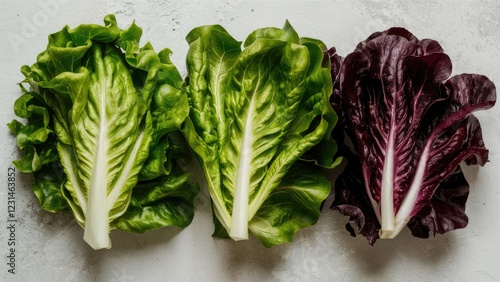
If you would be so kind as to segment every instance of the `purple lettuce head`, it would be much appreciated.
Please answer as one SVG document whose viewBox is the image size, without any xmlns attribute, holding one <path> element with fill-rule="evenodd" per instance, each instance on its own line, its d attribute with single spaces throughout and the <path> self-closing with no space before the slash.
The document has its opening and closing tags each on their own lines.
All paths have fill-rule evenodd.
<svg viewBox="0 0 500 282">
<path fill-rule="evenodd" d="M 463 74 L 451 77 L 452 69 L 451 61 L 436 41 L 428 39 L 419 40 L 404 28 L 392 28 L 386 31 L 375 33 L 357 46 L 355 50 L 344 59 L 340 68 L 332 68 L 332 76 L 337 78 L 340 89 L 332 94 L 332 104 L 342 119 L 341 123 L 352 143 L 354 153 L 344 152 L 348 163 L 344 173 L 340 175 L 335 184 L 335 200 L 332 207 L 351 218 L 348 228 L 355 235 L 354 227 L 373 244 L 377 238 L 393 238 L 407 225 L 414 236 L 427 237 L 431 234 L 441 234 L 467 225 L 468 219 L 464 213 L 469 187 L 460 168 L 460 163 L 484 165 L 488 159 L 488 151 L 484 145 L 478 120 L 472 115 L 473 111 L 491 108 L 496 103 L 496 92 L 494 84 L 483 75 Z"/>
</svg>

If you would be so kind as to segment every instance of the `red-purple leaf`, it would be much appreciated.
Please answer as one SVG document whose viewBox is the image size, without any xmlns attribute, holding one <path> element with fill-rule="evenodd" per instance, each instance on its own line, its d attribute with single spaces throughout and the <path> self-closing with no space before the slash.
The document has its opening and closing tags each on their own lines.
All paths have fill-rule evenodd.
<svg viewBox="0 0 500 282">
<path fill-rule="evenodd" d="M 343 60 L 339 75 L 334 76 L 338 68 L 332 68 L 332 77 L 337 77 L 340 89 L 332 94 L 332 104 L 342 120 L 345 130 L 354 145 L 357 157 L 347 158 L 360 163 L 359 169 L 352 171 L 346 170 L 336 183 L 337 198 L 333 206 L 354 220 L 360 232 L 373 243 L 377 236 L 381 238 L 394 238 L 404 226 L 411 222 L 412 226 L 424 226 L 428 229 L 413 227 L 414 234 L 441 233 L 466 226 L 467 221 L 463 210 L 446 205 L 448 199 L 435 200 L 436 195 L 446 187 L 469 185 L 456 181 L 448 181 L 450 175 L 462 174 L 456 170 L 460 163 L 484 165 L 488 158 L 488 152 L 484 145 L 478 120 L 472 115 L 473 111 L 487 109 L 496 103 L 496 92 L 494 84 L 483 75 L 464 74 L 451 77 L 452 69 L 451 61 L 436 41 L 428 39 L 419 40 L 404 28 L 392 28 L 386 31 L 375 33 L 357 45 L 356 49 Z M 466 207 L 464 197 L 460 207 Z M 355 188 L 361 185 L 363 189 Z"/>
<path fill-rule="evenodd" d="M 422 238 L 428 238 L 430 234 L 443 234 L 452 230 L 466 227 L 468 223 L 468 218 L 465 212 L 465 205 L 469 192 L 469 186 L 459 165 L 456 170 L 441 183 L 431 199 L 426 205 L 422 207 L 416 215 L 412 217 L 407 226 L 408 226 L 414 236 Z"/>
</svg>

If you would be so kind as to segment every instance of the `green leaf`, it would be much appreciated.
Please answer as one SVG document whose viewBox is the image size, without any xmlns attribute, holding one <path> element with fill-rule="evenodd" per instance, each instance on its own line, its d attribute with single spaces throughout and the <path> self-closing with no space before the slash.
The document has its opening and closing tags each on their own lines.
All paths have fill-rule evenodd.
<svg viewBox="0 0 500 282">
<path fill-rule="evenodd" d="M 265 217 L 262 213 L 271 213 L 270 208 L 264 206 L 279 186 L 285 176 L 298 160 L 304 159 L 313 171 L 321 171 L 322 167 L 333 167 L 339 162 L 333 159 L 337 149 L 330 135 L 337 118 L 329 102 L 332 86 L 329 65 L 325 65 L 324 45 L 319 40 L 307 39 L 303 42 L 288 21 L 283 29 L 271 28 L 258 29 L 248 36 L 243 47 L 220 26 L 205 26 L 196 28 L 188 34 L 187 40 L 190 45 L 187 58 L 188 68 L 188 90 L 190 113 L 182 129 L 188 143 L 196 154 L 207 179 L 209 191 L 212 198 L 216 229 L 214 235 L 223 237 L 227 234 L 235 240 L 246 239 L 250 223 L 256 216 Z M 285 237 L 308 225 L 291 219 L 290 226 L 295 226 Z M 302 209 L 299 205 L 314 205 L 306 200 L 297 204 L 297 213 Z M 276 204 L 288 199 L 275 196 Z M 318 179 L 316 185 L 323 187 L 323 179 Z M 265 242 L 263 235 L 259 234 L 261 242 Z M 324 149 L 324 153 L 317 152 Z"/>
<path fill-rule="evenodd" d="M 84 228 L 84 240 L 95 249 L 110 248 L 109 232 L 116 227 L 116 221 L 123 225 L 138 223 L 126 223 L 127 219 L 137 220 L 136 206 L 129 206 L 135 190 L 145 185 L 138 179 L 168 182 L 171 172 L 177 169 L 176 163 L 186 159 L 188 154 L 180 137 L 179 130 L 189 112 L 188 101 L 181 76 L 169 58 L 170 50 L 165 49 L 157 53 L 149 42 L 140 48 L 141 28 L 134 23 L 126 30 L 119 29 L 114 15 L 107 15 L 104 20 L 105 25 L 85 24 L 72 29 L 66 26 L 60 31 L 49 36 L 47 48 L 41 52 L 33 66 L 23 66 L 20 71 L 27 77 L 21 84 L 21 89 L 24 93 L 15 104 L 15 112 L 19 117 L 27 119 L 26 125 L 15 120 L 8 125 L 16 137 L 18 145 L 23 151 L 23 157 L 13 163 L 22 171 L 34 174 L 33 188 L 43 208 L 56 212 L 69 206 L 78 223 Z M 186 226 L 194 212 L 183 206 L 192 206 L 193 197 L 185 197 L 181 204 L 164 200 L 169 196 L 163 196 L 142 211 L 142 217 L 149 217 L 149 226 L 163 226 L 167 225 Z M 178 219 L 166 218 L 167 211 L 180 215 Z M 55 174 L 54 167 L 58 167 L 59 172 Z M 190 186 L 184 181 L 182 187 Z M 192 195 L 194 190 L 186 188 Z M 29 90 L 22 84 L 29 84 Z"/>
<path fill-rule="evenodd" d="M 11 132 L 16 135 L 17 146 L 22 149 L 28 146 L 33 146 L 37 144 L 40 144 L 48 140 L 49 136 L 52 132 L 52 130 L 49 125 L 50 121 L 49 113 L 46 107 L 31 94 L 29 93 L 25 93 L 15 102 L 14 107 L 15 114 L 20 117 L 29 119 L 29 123 L 25 125 L 14 119 L 8 126 Z"/>
<path fill-rule="evenodd" d="M 150 181 L 146 181 L 139 183 L 132 194 L 131 205 L 127 211 L 116 221 L 115 226 L 120 229 L 132 232 L 139 233 L 165 226 L 175 226 L 183 228 L 190 224 L 194 215 L 194 208 L 193 201 L 199 191 L 199 187 L 188 183 L 188 174 L 177 170 L 167 177 L 163 177 Z"/>
<path fill-rule="evenodd" d="M 313 169 L 305 163 L 296 163 L 290 169 L 278 187 L 275 188 L 249 223 L 249 228 L 255 236 L 264 246 L 269 247 L 287 242 L 291 242 L 294 235 L 298 230 L 315 224 L 319 218 L 321 205 L 331 191 L 331 184 L 322 173 L 315 169 Z"/>
<path fill-rule="evenodd" d="M 205 171 L 211 196 L 216 199 L 213 204 L 217 206 L 215 213 L 221 213 L 219 217 L 224 219 L 224 225 L 231 216 L 224 204 L 228 192 L 221 185 L 219 157 L 224 155 L 221 151 L 220 144 L 223 135 L 227 132 L 224 111 L 224 96 L 226 92 L 225 85 L 229 83 L 229 71 L 232 65 L 241 53 L 240 47 L 241 43 L 232 38 L 221 26 L 215 25 L 213 26 L 204 26 L 193 29 L 187 36 L 187 40 L 190 45 L 186 59 L 189 73 L 189 83 L 188 87 L 189 101 L 189 116 L 183 126 L 182 130 L 191 148 L 198 156 Z"/>
<path fill-rule="evenodd" d="M 140 207 L 131 206 L 124 215 L 119 218 L 115 225 L 119 229 L 126 231 L 137 233 L 143 233 L 147 231 L 167 226 L 174 226 L 182 228 L 186 227 L 191 223 L 194 216 L 194 208 L 190 205 L 183 203 L 175 202 L 161 201 L 154 204 L 139 208 Z"/>
<path fill-rule="evenodd" d="M 72 152 L 75 156 L 76 163 L 64 167 L 68 170 L 77 169 L 73 174 L 78 175 L 83 185 L 75 185 L 71 178 L 66 182 L 65 188 L 69 190 L 79 190 L 76 194 L 85 195 L 85 199 L 77 198 L 77 203 L 82 209 L 85 216 L 85 230 L 84 239 L 95 248 L 109 247 L 110 243 L 108 235 L 111 222 L 125 212 L 130 198 L 131 190 L 137 182 L 137 176 L 149 152 L 152 131 L 150 117 L 139 112 L 142 102 L 135 88 L 127 68 L 115 48 L 111 46 L 100 47 L 96 45 L 92 46 L 93 65 L 93 71 L 90 75 L 90 82 L 88 86 L 88 102 L 79 118 L 73 120 L 69 123 L 71 135 L 75 141 Z"/>
<path fill-rule="evenodd" d="M 299 36 L 295 30 L 291 25 L 287 19 L 282 29 L 273 27 L 261 28 L 254 31 L 248 36 L 244 43 L 244 47 L 248 47 L 253 43 L 259 38 L 264 38 L 273 40 L 277 40 L 297 44 L 301 44 Z"/>
<path fill-rule="evenodd" d="M 41 170 L 44 165 L 49 164 L 55 161 L 58 161 L 59 157 L 57 153 L 56 147 L 54 142 L 47 142 L 42 144 L 34 146 L 26 146 L 24 149 L 24 154 L 21 159 L 12 161 L 13 163 L 19 171 L 27 173 L 32 173 Z"/>
<path fill-rule="evenodd" d="M 56 212 L 66 210 L 70 208 L 63 194 L 61 189 L 65 178 L 60 167 L 58 162 L 53 162 L 44 169 L 34 173 L 34 178 L 35 180 L 32 186 L 42 208 L 45 210 L 52 212 Z"/>
</svg>

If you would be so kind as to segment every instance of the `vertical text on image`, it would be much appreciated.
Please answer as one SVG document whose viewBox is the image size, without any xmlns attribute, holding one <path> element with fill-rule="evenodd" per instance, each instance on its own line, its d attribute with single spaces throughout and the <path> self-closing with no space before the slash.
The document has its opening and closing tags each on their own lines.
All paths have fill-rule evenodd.
<svg viewBox="0 0 500 282">
<path fill-rule="evenodd" d="M 8 190 L 7 195 L 7 215 L 6 228 L 8 232 L 7 240 L 6 244 L 8 249 L 6 257 L 7 259 L 8 272 L 12 274 L 16 273 L 16 233 L 17 226 L 16 205 L 16 171 L 14 167 L 9 167 L 7 170 L 7 186 Z"/>
</svg>

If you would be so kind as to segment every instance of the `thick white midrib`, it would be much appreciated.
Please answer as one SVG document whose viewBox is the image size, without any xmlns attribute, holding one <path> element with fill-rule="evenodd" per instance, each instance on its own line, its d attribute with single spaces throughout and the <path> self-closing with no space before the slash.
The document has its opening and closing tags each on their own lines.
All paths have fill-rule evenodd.
<svg viewBox="0 0 500 282">
<path fill-rule="evenodd" d="M 109 231 L 107 202 L 108 162 L 107 153 L 109 146 L 107 135 L 108 127 L 106 113 L 106 88 L 102 87 L 100 95 L 100 103 L 99 116 L 100 122 L 96 145 L 96 153 L 94 161 L 94 165 L 91 177 L 91 181 L 88 193 L 88 210 L 86 216 L 86 221 L 84 235 L 84 239 L 89 245 L 95 249 L 110 248 L 111 244 L 109 236 Z M 107 85 L 105 81 L 100 81 L 99 85 L 104 86 Z"/>
<path fill-rule="evenodd" d="M 392 126 L 391 126 L 386 153 L 384 160 L 384 165 L 382 174 L 381 191 L 381 233 L 387 232 L 391 232 L 394 228 L 394 211 L 393 194 L 394 186 L 393 188 L 394 174 L 394 141 L 395 137 L 394 130 Z"/>
<path fill-rule="evenodd" d="M 394 236 L 396 236 L 408 222 L 410 218 L 410 215 L 417 200 L 420 189 L 423 181 L 430 149 L 426 146 L 419 161 L 416 172 L 411 185 L 399 209 L 395 217 L 395 232 Z"/>
<path fill-rule="evenodd" d="M 430 144 L 432 143 L 427 142 L 417 166 L 417 169 L 411 185 L 400 206 L 396 215 L 394 212 L 393 200 L 391 200 L 390 207 L 392 214 L 392 219 L 385 218 L 385 220 L 390 220 L 390 223 L 385 223 L 386 229 L 384 229 L 384 217 L 382 217 L 381 230 L 379 233 L 379 237 L 383 239 L 388 239 L 395 238 L 409 221 L 410 219 L 410 215 L 416 202 L 418 197 L 418 193 L 420 190 L 425 172 L 430 149 Z M 395 135 L 394 138 L 390 138 L 391 157 L 392 173 L 393 175 L 394 167 L 394 149 Z M 395 123 L 395 115 L 396 103 L 394 103 L 392 109 L 391 132 L 391 136 L 396 126 Z M 393 180 L 392 178 L 390 188 L 393 192 Z M 384 207 L 384 203 L 382 203 L 382 212 Z M 383 177 L 383 184 L 384 186 L 384 175 Z M 385 179 L 387 181 L 390 179 Z M 385 172 L 385 165 L 384 170 Z"/>
<path fill-rule="evenodd" d="M 230 233 L 230 237 L 235 240 L 243 240 L 248 239 L 248 207 L 249 195 L 250 177 L 253 135 L 252 132 L 252 123 L 254 107 L 254 99 L 251 99 L 248 109 L 244 126 L 245 127 L 241 146 L 239 164 L 237 174 L 237 178 L 233 206 L 231 226 Z"/>
<path fill-rule="evenodd" d="M 143 144 L 142 143 L 145 137 L 145 133 L 144 130 L 141 130 L 135 142 L 129 155 L 128 153 L 128 158 L 123 166 L 118 178 L 115 183 L 113 187 L 107 197 L 107 212 L 111 211 L 118 198 L 122 193 L 131 171 L 134 166 L 138 153 L 140 149 Z M 113 218 L 116 218 L 122 215 L 127 209 L 123 209 L 120 213 L 113 214 Z"/>
<path fill-rule="evenodd" d="M 394 203 L 393 199 L 394 185 L 394 162 L 395 150 L 396 128 L 396 114 L 397 100 L 394 96 L 394 100 L 391 109 L 390 132 L 389 130 L 388 142 L 384 159 L 384 165 L 382 175 L 381 189 L 380 224 L 381 224 L 380 237 L 383 238 L 385 232 L 391 232 L 394 228 Z M 386 97 L 387 93 L 385 93 L 385 86 L 382 79 L 382 88 L 384 97 Z M 384 65 L 381 68 L 383 71 Z M 380 73 L 381 77 L 384 74 Z"/>
<path fill-rule="evenodd" d="M 87 210 L 87 204 L 85 195 L 80 184 L 79 179 L 74 168 L 77 168 L 76 164 L 72 162 L 72 158 L 69 153 L 67 148 L 61 148 L 61 156 L 63 160 L 63 163 L 67 164 L 66 171 L 67 171 L 67 175 L 71 183 L 72 183 L 74 192 L 76 196 L 77 202 L 81 209 L 84 215 Z M 61 145 L 65 147 L 68 145 Z"/>
</svg>

